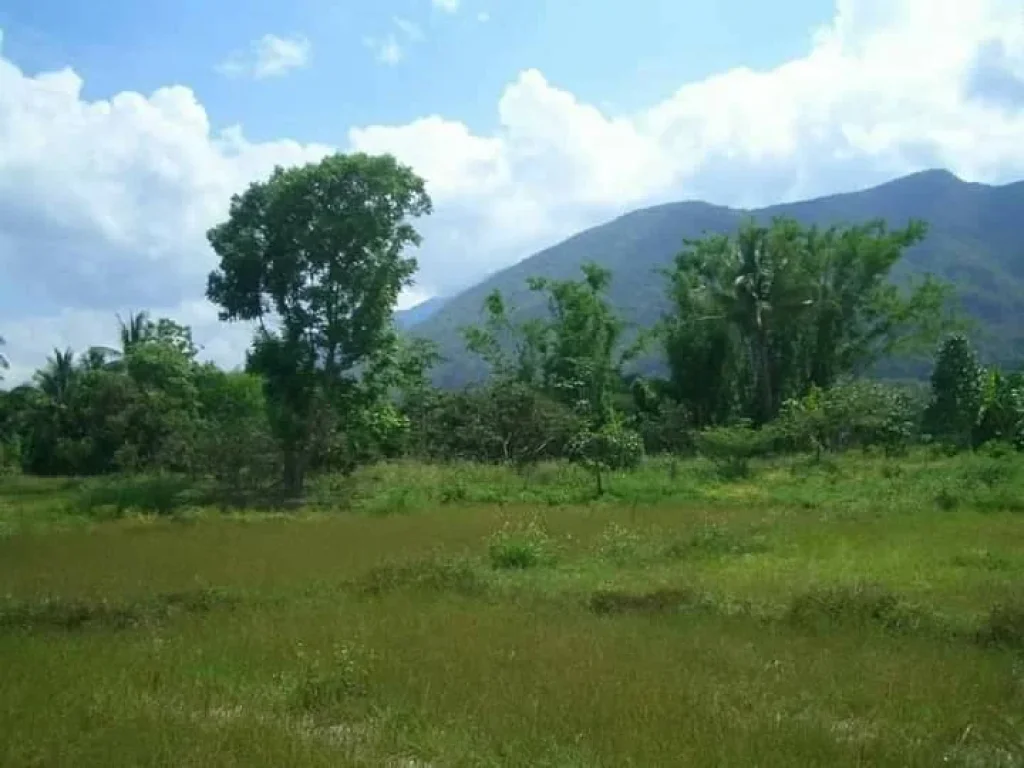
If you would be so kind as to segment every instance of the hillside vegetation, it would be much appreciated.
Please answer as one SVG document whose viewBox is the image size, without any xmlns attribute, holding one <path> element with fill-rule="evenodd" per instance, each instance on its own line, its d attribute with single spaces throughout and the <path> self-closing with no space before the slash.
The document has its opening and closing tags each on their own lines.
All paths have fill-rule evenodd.
<svg viewBox="0 0 1024 768">
<path fill-rule="evenodd" d="M 481 296 L 479 321 L 460 330 L 463 347 L 487 375 L 475 386 L 446 391 L 431 384 L 437 345 L 399 334 L 393 308 L 417 267 L 405 251 L 420 241 L 414 222 L 432 211 L 423 181 L 392 157 L 356 154 L 275 172 L 232 199 L 228 217 L 208 234 L 219 261 L 205 288 L 224 319 L 258 327 L 240 372 L 201 362 L 189 328 L 143 312 L 119 319 L 120 346 L 55 351 L 31 382 L 0 394 L 0 763 L 19 766 L 251 765 L 326 766 L 1016 766 L 1024 764 L 1023 594 L 1024 372 L 983 360 L 962 328 L 956 285 L 931 275 L 900 282 L 930 223 L 872 221 L 818 227 L 782 216 L 677 243 L 656 285 L 665 308 L 653 325 L 633 328 L 612 299 L 621 275 L 594 261 L 566 265 L 560 276 L 530 274 L 520 294 L 541 310 L 523 315 L 501 290 Z M 882 361 L 902 355 L 927 358 L 928 383 L 901 386 L 865 377 Z M 638 376 L 629 368 L 646 354 L 662 361 L 659 375 Z"/>
<path fill-rule="evenodd" d="M 1024 357 L 1024 244 L 1021 240 L 1019 218 L 1024 208 L 1024 181 L 1000 187 L 964 182 L 946 171 L 929 171 L 908 176 L 868 190 L 748 211 L 694 202 L 679 202 L 636 211 L 586 231 L 530 257 L 435 307 L 426 319 L 411 324 L 417 334 L 436 342 L 445 361 L 434 370 L 434 383 L 456 388 L 486 373 L 483 368 L 465 352 L 459 328 L 480 323 L 482 301 L 492 290 L 500 290 L 518 311 L 517 320 L 543 312 L 543 298 L 529 295 L 525 280 L 533 275 L 563 280 L 575 276 L 588 260 L 610 270 L 615 277 L 608 296 L 628 324 L 646 328 L 656 323 L 669 308 L 659 270 L 670 266 L 684 239 L 734 232 L 748 215 L 764 223 L 777 216 L 790 216 L 807 225 L 854 224 L 880 218 L 898 227 L 915 218 L 929 224 L 928 237 L 907 251 L 905 259 L 892 272 L 898 282 L 914 275 L 933 274 L 955 283 L 964 311 L 978 323 L 973 337 L 987 360 L 1002 364 L 1015 363 Z M 907 371 L 907 366 L 888 367 L 889 374 Z M 657 369 L 659 361 L 649 357 L 648 368 Z"/>
</svg>

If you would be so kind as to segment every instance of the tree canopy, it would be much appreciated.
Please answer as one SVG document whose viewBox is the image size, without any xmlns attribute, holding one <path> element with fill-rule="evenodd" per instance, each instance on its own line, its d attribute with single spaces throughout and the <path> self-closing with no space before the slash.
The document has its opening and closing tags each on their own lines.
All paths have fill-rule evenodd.
<svg viewBox="0 0 1024 768">
<path fill-rule="evenodd" d="M 700 423 L 716 423 L 741 415 L 763 424 L 776 416 L 785 400 L 805 395 L 812 387 L 829 388 L 842 376 L 864 374 L 879 361 L 896 352 L 918 351 L 932 344 L 950 324 L 949 287 L 929 278 L 904 291 L 890 281 L 890 272 L 908 248 L 926 236 L 925 224 L 913 221 L 903 229 L 889 230 L 883 221 L 848 227 L 805 228 L 792 219 L 778 218 L 766 227 L 748 220 L 735 236 L 717 235 L 688 242 L 667 275 L 673 310 L 662 324 L 664 350 L 675 395 L 690 406 Z"/>
<path fill-rule="evenodd" d="M 542 460 L 567 459 L 588 468 L 602 494 L 610 472 L 633 468 L 646 453 L 699 451 L 739 473 L 757 452 L 783 450 L 834 451 L 861 444 L 902 452 L 915 439 L 969 449 L 996 439 L 1024 449 L 1024 377 L 981 365 L 965 335 L 943 336 L 959 328 L 950 303 L 953 288 L 930 279 L 900 287 L 891 274 L 907 251 L 927 234 L 920 221 L 895 230 L 880 222 L 818 229 L 783 218 L 685 242 L 672 265 L 660 275 L 671 308 L 655 328 L 629 328 L 610 297 L 614 275 L 596 263 L 585 262 L 576 278 L 529 278 L 525 287 L 543 301 L 523 320 L 499 291 L 485 298 L 481 325 L 462 329 L 466 346 L 491 368 L 487 383 L 453 392 L 433 388 L 428 372 L 440 360 L 434 344 L 397 333 L 393 315 L 399 293 L 413 281 L 420 238 L 414 223 L 432 210 L 423 179 L 393 158 L 352 154 L 275 172 L 232 198 L 228 217 L 207 234 L 219 262 L 207 280 L 207 295 L 224 321 L 250 323 L 254 334 L 243 371 L 226 371 L 204 361 L 188 327 L 141 310 L 115 319 L 113 345 L 54 350 L 30 382 L 0 393 L 0 469 L 67 475 L 159 471 L 214 482 L 241 500 L 282 490 L 297 496 L 309 471 L 349 471 L 363 463 L 394 457 L 512 463 L 525 473 Z M 941 337 L 930 387 L 899 387 L 869 379 L 874 366 L 894 355 L 933 349 Z M 658 340 L 668 375 L 647 377 L 629 369 L 646 342 Z"/>
<path fill-rule="evenodd" d="M 390 156 L 339 155 L 289 170 L 277 168 L 268 181 L 254 183 L 242 194 L 232 198 L 228 220 L 210 230 L 209 240 L 221 263 L 208 279 L 207 297 L 221 308 L 221 319 L 259 322 L 247 368 L 264 376 L 272 424 L 285 452 L 285 486 L 291 493 L 300 491 L 312 444 L 320 432 L 344 433 L 353 413 L 380 396 L 369 373 L 393 355 L 395 341 L 393 310 L 401 289 L 410 284 L 417 262 L 404 251 L 421 240 L 410 220 L 432 212 L 423 180 Z"/>
</svg>

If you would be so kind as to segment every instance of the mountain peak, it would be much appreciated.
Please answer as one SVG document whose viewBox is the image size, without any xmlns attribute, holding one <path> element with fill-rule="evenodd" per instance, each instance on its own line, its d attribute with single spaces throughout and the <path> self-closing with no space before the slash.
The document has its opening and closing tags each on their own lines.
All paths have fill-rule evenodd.
<svg viewBox="0 0 1024 768">
<path fill-rule="evenodd" d="M 434 372 L 440 385 L 460 385 L 480 374 L 479 365 L 466 353 L 459 328 L 481 322 L 481 302 L 490 291 L 499 289 L 515 309 L 514 318 L 523 319 L 546 311 L 546 303 L 526 288 L 525 277 L 534 275 L 559 279 L 579 276 L 579 267 L 592 260 L 613 273 L 609 297 L 629 324 L 646 328 L 657 322 L 667 308 L 663 281 L 656 271 L 670 266 L 686 240 L 710 234 L 733 234 L 749 213 L 766 222 L 775 216 L 793 217 L 805 225 L 857 224 L 881 218 L 894 227 L 903 227 L 912 219 L 924 220 L 929 228 L 925 241 L 911 249 L 893 272 L 895 281 L 929 273 L 955 284 L 965 310 L 985 327 L 992 342 L 982 347 L 988 358 L 1007 361 L 1024 356 L 1024 328 L 1018 320 L 1024 316 L 1024 243 L 1020 238 L 1019 218 L 1024 209 L 1024 183 L 995 186 L 965 182 L 947 170 L 929 169 L 858 191 L 748 211 L 690 201 L 660 205 L 631 212 L 558 243 L 452 297 L 415 329 L 417 333 L 437 342 L 447 362 Z"/>
<path fill-rule="evenodd" d="M 948 169 L 935 168 L 933 169 L 928 169 L 912 173 L 894 180 L 888 183 L 896 183 L 916 181 L 953 181 L 963 183 L 965 182 Z"/>
</svg>

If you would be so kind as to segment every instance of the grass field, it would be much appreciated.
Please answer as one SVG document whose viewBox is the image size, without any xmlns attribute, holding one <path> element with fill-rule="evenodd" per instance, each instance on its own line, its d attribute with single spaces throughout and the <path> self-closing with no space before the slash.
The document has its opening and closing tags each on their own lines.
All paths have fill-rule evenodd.
<svg viewBox="0 0 1024 768">
<path fill-rule="evenodd" d="M 541 467 L 527 477 L 498 468 L 397 465 L 370 468 L 354 478 L 317 480 L 309 507 L 290 514 L 225 512 L 202 504 L 202 494 L 169 477 L 84 481 L 0 477 L 0 762 L 14 766 L 938 766 L 1024 766 L 1024 459 L 1014 454 L 943 457 L 922 452 L 899 460 L 857 455 L 822 462 L 794 459 L 754 465 L 747 477 L 727 477 L 703 461 L 651 461 L 637 472 L 611 478 L 609 495 L 594 501 L 591 478 L 564 467 Z"/>
</svg>

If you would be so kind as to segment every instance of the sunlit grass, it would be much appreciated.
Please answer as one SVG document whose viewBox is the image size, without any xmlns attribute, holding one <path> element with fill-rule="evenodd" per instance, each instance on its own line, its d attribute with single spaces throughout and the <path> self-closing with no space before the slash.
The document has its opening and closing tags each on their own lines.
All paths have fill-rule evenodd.
<svg viewBox="0 0 1024 768">
<path fill-rule="evenodd" d="M 612 477 L 608 496 L 595 500 L 589 478 L 565 467 L 541 466 L 528 477 L 498 467 L 393 465 L 370 468 L 350 480 L 319 479 L 308 508 L 296 512 L 231 512 L 184 503 L 161 514 L 91 502 L 116 498 L 145 502 L 149 488 L 136 479 L 129 493 L 110 488 L 119 481 L 14 480 L 0 491 L 0 669 L 0 763 L 14 765 L 426 765 L 519 766 L 802 765 L 1024 765 L 1024 589 L 1024 471 L 1017 455 L 942 458 L 922 452 L 898 461 L 856 455 L 817 464 L 805 458 L 756 463 L 750 478 L 725 481 L 708 462 L 653 460 L 637 473 Z"/>
</svg>

